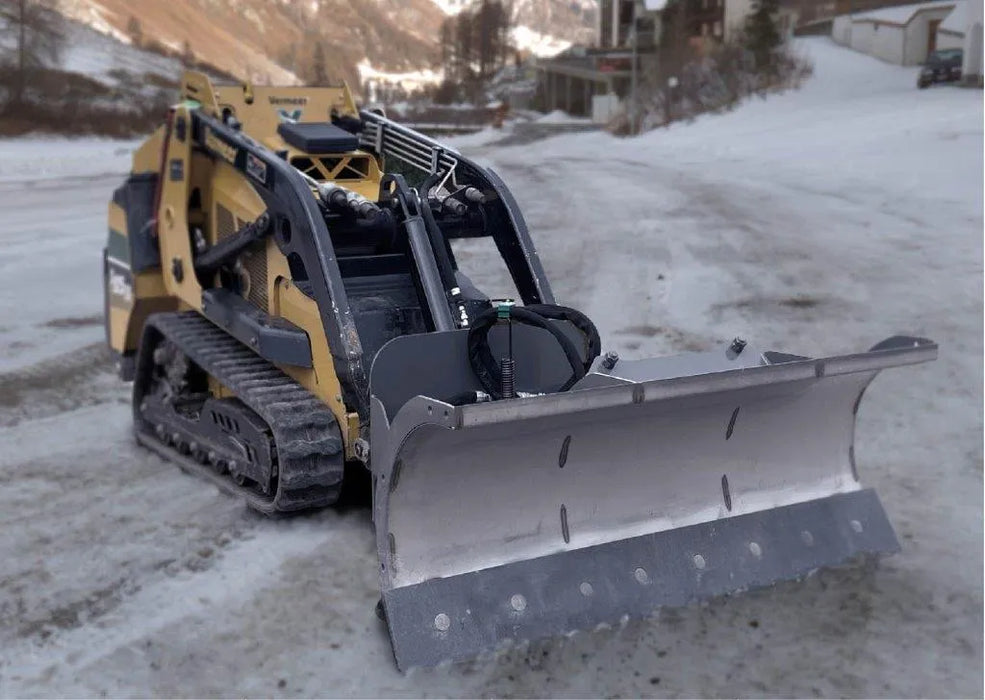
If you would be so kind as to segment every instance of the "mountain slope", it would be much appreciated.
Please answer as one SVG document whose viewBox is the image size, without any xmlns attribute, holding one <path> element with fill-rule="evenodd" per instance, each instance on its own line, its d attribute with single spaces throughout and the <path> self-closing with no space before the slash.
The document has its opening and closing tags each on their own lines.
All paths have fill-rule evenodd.
<svg viewBox="0 0 985 700">
<path fill-rule="evenodd" d="M 134 39 L 134 27 L 138 25 L 142 41 L 154 41 L 179 52 L 188 47 L 197 60 L 206 62 L 237 76 L 261 82 L 290 83 L 313 79 L 314 45 L 321 43 L 325 57 L 325 69 L 331 79 L 345 79 L 356 89 L 361 85 L 360 64 L 393 74 L 438 68 L 441 52 L 438 37 L 441 23 L 448 14 L 461 9 L 462 0 L 139 0 L 60 0 L 62 13 L 129 44 Z M 592 0 L 514 0 L 518 29 L 514 37 L 520 47 L 540 54 L 556 51 L 575 41 L 586 41 L 593 31 L 595 4 Z"/>
<path fill-rule="evenodd" d="M 136 4 L 129 0 L 61 0 L 64 14 L 129 43 L 132 38 L 129 28 L 138 21 L 144 40 L 153 40 L 179 51 L 187 45 L 197 58 L 240 77 L 263 82 L 296 83 L 312 68 L 315 43 L 323 44 L 326 71 L 331 79 L 345 79 L 357 87 L 360 83 L 356 65 L 364 59 L 381 68 L 394 71 L 430 67 L 436 63 L 441 53 L 430 27 L 438 27 L 443 16 L 430 0 L 148 0 Z"/>
</svg>

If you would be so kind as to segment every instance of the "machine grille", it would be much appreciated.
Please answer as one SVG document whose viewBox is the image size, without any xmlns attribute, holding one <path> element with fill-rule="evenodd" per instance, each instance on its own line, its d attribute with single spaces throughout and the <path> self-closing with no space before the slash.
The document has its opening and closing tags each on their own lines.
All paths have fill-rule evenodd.
<svg viewBox="0 0 985 700">
<path fill-rule="evenodd" d="M 261 244 L 254 249 L 246 253 L 242 258 L 242 263 L 249 277 L 249 290 L 246 297 L 248 301 L 263 311 L 269 311 L 267 276 L 267 264 L 266 247 Z"/>
<path fill-rule="evenodd" d="M 220 204 L 216 204 L 216 234 L 217 240 L 221 240 L 231 235 L 236 232 L 238 224 L 231 212 L 225 207 Z"/>
<path fill-rule="evenodd" d="M 267 270 L 266 247 L 262 244 L 258 244 L 240 257 L 242 268 L 248 281 L 244 286 L 246 290 L 245 298 L 256 307 L 264 311 L 269 311 L 269 306 L 267 282 Z M 216 228 L 217 240 L 221 240 L 233 234 L 243 227 L 245 222 L 234 216 L 230 210 L 220 204 L 216 204 Z"/>
</svg>

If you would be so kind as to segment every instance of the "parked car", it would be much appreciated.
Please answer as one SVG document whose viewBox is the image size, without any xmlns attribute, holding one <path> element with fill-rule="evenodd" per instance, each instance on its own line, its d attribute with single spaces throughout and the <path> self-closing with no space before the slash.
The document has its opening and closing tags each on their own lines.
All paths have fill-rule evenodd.
<svg viewBox="0 0 985 700">
<path fill-rule="evenodd" d="M 963 50 L 959 48 L 935 50 L 931 52 L 921 70 L 917 82 L 917 87 L 923 89 L 934 83 L 943 82 L 954 82 L 960 80 L 963 57 Z"/>
</svg>

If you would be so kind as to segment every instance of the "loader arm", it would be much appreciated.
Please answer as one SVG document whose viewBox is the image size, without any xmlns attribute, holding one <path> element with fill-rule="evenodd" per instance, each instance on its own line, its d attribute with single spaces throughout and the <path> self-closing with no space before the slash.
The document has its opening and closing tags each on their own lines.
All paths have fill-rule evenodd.
<svg viewBox="0 0 985 700">
<path fill-rule="evenodd" d="M 197 147 L 216 158 L 226 161 L 247 178 L 267 205 L 273 235 L 281 251 L 293 265 L 294 282 L 305 286 L 316 301 L 347 406 L 354 407 L 361 416 L 368 416 L 368 379 L 361 346 L 325 220 L 309 185 L 300 173 L 270 150 L 262 147 L 244 134 L 197 109 L 191 111 L 191 137 Z M 204 313 L 215 321 L 221 309 L 205 305 Z"/>
<path fill-rule="evenodd" d="M 511 276 L 524 304 L 555 303 L 554 296 L 531 238 L 524 218 L 515 199 L 501 178 L 491 169 L 483 168 L 453 149 L 371 111 L 364 110 L 359 113 L 363 123 L 360 144 L 385 158 L 395 158 L 435 178 L 431 181 L 457 191 L 471 185 L 484 193 L 488 204 L 484 209 L 486 217 L 482 234 L 492 238 Z"/>
</svg>

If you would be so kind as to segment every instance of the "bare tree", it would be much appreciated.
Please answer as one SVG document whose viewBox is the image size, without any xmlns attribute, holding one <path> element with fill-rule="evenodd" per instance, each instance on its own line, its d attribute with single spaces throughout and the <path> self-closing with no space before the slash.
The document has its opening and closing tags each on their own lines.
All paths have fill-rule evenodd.
<svg viewBox="0 0 985 700">
<path fill-rule="evenodd" d="M 13 62 L 13 78 L 9 100 L 11 105 L 16 106 L 23 104 L 29 73 L 50 63 L 57 62 L 64 37 L 61 27 L 61 17 L 55 8 L 55 0 L 0 0 L 0 31 L 14 37 Z"/>
<path fill-rule="evenodd" d="M 129 18 L 126 29 L 127 33 L 135 47 L 141 47 L 143 42 L 142 27 L 139 19 L 135 16 L 131 15 Z"/>
<path fill-rule="evenodd" d="M 277 57 L 277 63 L 289 70 L 296 72 L 298 69 L 298 62 L 297 45 L 292 42 L 278 52 Z"/>
<path fill-rule="evenodd" d="M 320 86 L 327 85 L 329 81 L 327 72 L 326 57 L 323 45 L 319 40 L 315 45 L 312 59 L 311 72 L 315 85 Z"/>
<path fill-rule="evenodd" d="M 195 68 L 196 64 L 196 58 L 190 43 L 187 39 L 182 43 L 181 58 L 183 66 L 188 69 Z"/>
</svg>

